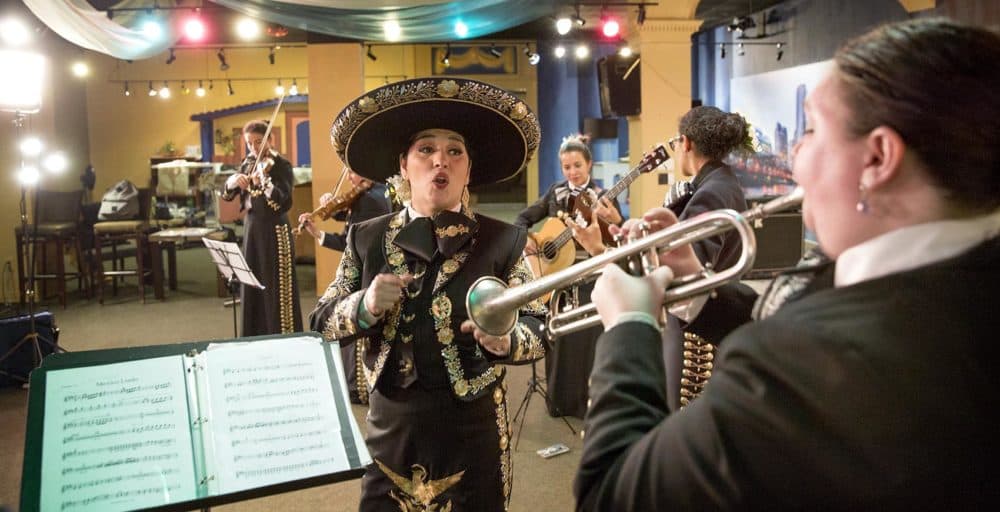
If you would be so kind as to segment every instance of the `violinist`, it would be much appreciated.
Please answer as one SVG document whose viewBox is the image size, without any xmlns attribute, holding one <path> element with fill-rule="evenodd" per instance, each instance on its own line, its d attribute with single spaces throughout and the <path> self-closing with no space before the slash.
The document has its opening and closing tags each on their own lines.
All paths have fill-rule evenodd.
<svg viewBox="0 0 1000 512">
<path fill-rule="evenodd" d="M 244 223 L 243 253 L 250 268 L 264 286 L 264 290 L 245 286 L 241 292 L 242 318 L 241 336 L 248 336 L 299 332 L 303 331 L 297 282 L 294 270 L 294 243 L 288 218 L 288 211 L 292 205 L 293 172 L 291 164 L 270 146 L 268 123 L 262 120 L 253 120 L 244 125 L 243 134 L 248 150 L 248 156 L 241 165 L 240 172 L 228 179 L 223 199 L 232 200 L 239 196 L 242 210 L 248 210 Z"/>
<path fill-rule="evenodd" d="M 329 208 L 334 201 L 340 204 L 333 205 L 332 219 L 346 223 L 341 233 L 331 233 L 320 230 L 316 225 L 312 213 L 302 213 L 298 220 L 300 225 L 319 241 L 320 245 L 326 248 L 342 252 L 345 248 L 346 239 L 348 230 L 353 224 L 391 212 L 391 205 L 385 185 L 368 180 L 348 169 L 346 170 L 351 189 L 335 197 L 332 193 L 323 194 L 320 198 L 320 209 Z"/>
<path fill-rule="evenodd" d="M 331 233 L 320 230 L 313 221 L 313 213 L 303 212 L 299 217 L 299 225 L 316 238 L 323 247 L 341 252 L 345 250 L 348 231 L 354 224 L 389 213 L 392 209 L 385 185 L 365 178 L 347 169 L 347 178 L 351 185 L 351 189 L 335 197 L 332 193 L 325 193 L 320 198 L 320 209 L 327 208 L 332 203 L 337 202 L 332 218 L 346 223 L 341 233 Z M 354 343 L 341 347 L 341 354 L 345 370 L 346 384 L 351 402 L 357 404 L 368 404 L 368 395 L 366 386 L 358 386 L 358 375 L 363 369 L 357 352 L 361 345 Z"/>
</svg>

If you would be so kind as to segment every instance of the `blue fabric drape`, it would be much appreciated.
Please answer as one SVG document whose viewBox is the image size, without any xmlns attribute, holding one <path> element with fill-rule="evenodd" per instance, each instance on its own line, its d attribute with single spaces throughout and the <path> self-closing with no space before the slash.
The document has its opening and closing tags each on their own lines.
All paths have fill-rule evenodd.
<svg viewBox="0 0 1000 512">
<path fill-rule="evenodd" d="M 383 22 L 395 20 L 402 29 L 398 42 L 435 42 L 456 40 L 455 23 L 460 20 L 467 26 L 468 32 L 464 39 L 479 37 L 504 30 L 555 13 L 557 0 L 466 0 L 434 3 L 420 2 L 415 6 L 393 8 L 389 7 L 362 9 L 351 9 L 332 7 L 318 7 L 308 0 L 276 2 L 268 0 L 213 0 L 213 2 L 249 16 L 308 31 L 364 41 L 386 41 Z M 327 5 L 338 5 L 334 0 Z"/>
</svg>

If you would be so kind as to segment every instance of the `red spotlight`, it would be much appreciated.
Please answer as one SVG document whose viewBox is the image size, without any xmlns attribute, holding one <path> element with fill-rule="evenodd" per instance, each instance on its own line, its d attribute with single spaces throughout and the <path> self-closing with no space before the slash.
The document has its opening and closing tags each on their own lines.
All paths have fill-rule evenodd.
<svg viewBox="0 0 1000 512">
<path fill-rule="evenodd" d="M 183 24 L 183 32 L 186 39 L 194 42 L 201 41 L 206 36 L 206 28 L 202 20 L 199 17 L 195 16 L 185 20 Z"/>
<path fill-rule="evenodd" d="M 605 37 L 609 38 L 613 38 L 618 36 L 620 31 L 620 26 L 617 20 L 609 17 L 602 20 L 602 32 Z"/>
</svg>

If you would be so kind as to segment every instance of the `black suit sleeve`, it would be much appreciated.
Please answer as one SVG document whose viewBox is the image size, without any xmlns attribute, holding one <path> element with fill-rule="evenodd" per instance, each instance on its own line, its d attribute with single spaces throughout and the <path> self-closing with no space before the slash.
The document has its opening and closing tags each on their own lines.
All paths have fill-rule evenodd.
<svg viewBox="0 0 1000 512">
<path fill-rule="evenodd" d="M 534 203 L 520 212 L 514 221 L 514 225 L 527 229 L 531 228 L 535 224 L 545 218 L 549 215 L 549 204 L 554 201 L 554 185 Z"/>
<path fill-rule="evenodd" d="M 340 233 L 324 232 L 322 246 L 328 249 L 344 252 L 346 246 L 347 234 L 345 229 L 345 233 Z"/>
<path fill-rule="evenodd" d="M 803 331 L 796 321 L 771 319 L 742 327 L 727 338 L 710 383 L 699 398 L 679 412 L 667 415 L 658 332 L 646 324 L 631 321 L 614 327 L 598 339 L 590 392 L 592 403 L 585 420 L 586 437 L 574 489 L 578 510 L 621 511 L 798 508 L 804 503 L 839 492 L 831 483 L 865 486 L 856 476 L 870 470 L 870 453 L 845 447 L 845 442 L 869 439 L 870 433 L 859 419 L 840 416 L 840 411 L 862 408 L 880 415 L 877 400 L 864 396 L 863 385 L 844 380 L 843 375 L 865 375 L 873 371 L 867 361 L 853 353 L 844 355 L 843 348 L 827 333 Z"/>
</svg>

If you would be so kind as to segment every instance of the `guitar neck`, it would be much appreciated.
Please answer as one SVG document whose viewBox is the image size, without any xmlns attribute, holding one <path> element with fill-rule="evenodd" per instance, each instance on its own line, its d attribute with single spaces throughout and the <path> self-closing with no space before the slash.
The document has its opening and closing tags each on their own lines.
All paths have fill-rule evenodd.
<svg viewBox="0 0 1000 512">
<path fill-rule="evenodd" d="M 616 198 L 620 194 L 643 172 L 643 166 L 641 165 L 633 169 L 605 192 L 603 195 L 612 199 Z"/>
</svg>

